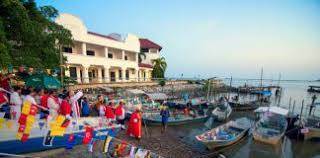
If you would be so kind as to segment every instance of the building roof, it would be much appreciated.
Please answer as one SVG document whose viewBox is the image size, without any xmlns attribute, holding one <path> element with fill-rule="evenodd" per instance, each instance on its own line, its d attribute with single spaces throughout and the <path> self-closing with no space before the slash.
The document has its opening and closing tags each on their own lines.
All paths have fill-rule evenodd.
<svg viewBox="0 0 320 158">
<path fill-rule="evenodd" d="M 97 36 L 104 38 L 110 39 L 111 40 L 118 41 L 118 40 L 110 36 L 97 33 L 89 31 L 86 33 Z"/>
<path fill-rule="evenodd" d="M 142 67 L 149 68 L 153 68 L 153 66 L 151 64 L 139 63 L 139 65 L 137 66 Z"/>
<path fill-rule="evenodd" d="M 152 48 L 159 49 L 159 51 L 163 48 L 159 45 L 148 39 L 144 38 L 140 38 L 139 40 L 140 44 L 140 47 L 143 48 Z"/>
</svg>

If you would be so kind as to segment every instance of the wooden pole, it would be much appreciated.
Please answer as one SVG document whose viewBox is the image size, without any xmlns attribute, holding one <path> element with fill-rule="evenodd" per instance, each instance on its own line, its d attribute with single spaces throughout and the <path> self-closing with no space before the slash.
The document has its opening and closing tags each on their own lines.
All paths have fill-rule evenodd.
<svg viewBox="0 0 320 158">
<path fill-rule="evenodd" d="M 304 105 L 304 100 L 302 100 L 302 104 L 300 114 L 299 123 L 300 127 L 302 123 L 302 116 Z"/>
<path fill-rule="evenodd" d="M 230 96 L 232 83 L 232 77 L 231 75 L 230 81 L 229 90 L 228 97 L 228 101 L 230 101 Z"/>
</svg>

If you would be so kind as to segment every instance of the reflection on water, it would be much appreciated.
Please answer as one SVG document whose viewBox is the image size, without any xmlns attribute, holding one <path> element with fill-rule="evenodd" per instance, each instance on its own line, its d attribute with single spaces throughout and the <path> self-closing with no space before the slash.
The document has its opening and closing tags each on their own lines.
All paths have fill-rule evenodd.
<svg viewBox="0 0 320 158">
<path fill-rule="evenodd" d="M 172 126 L 168 128 L 176 128 L 177 134 L 183 141 L 204 154 L 208 154 L 211 152 L 217 152 L 222 153 L 229 158 L 229 157 L 234 158 L 320 158 L 320 141 L 299 141 L 291 140 L 285 137 L 282 143 L 276 146 L 261 143 L 253 140 L 253 138 L 250 134 L 238 143 L 230 147 L 224 148 L 217 151 L 207 151 L 206 147 L 195 139 L 195 136 L 209 130 L 204 124 L 193 124 L 191 125 L 187 125 L 176 127 Z M 305 100 L 305 107 L 311 103 L 311 98 L 313 94 L 309 94 L 307 91 L 308 85 L 320 85 L 319 82 L 310 83 L 302 82 L 282 82 L 281 85 L 283 88 L 282 95 L 280 100 L 272 95 L 271 101 L 271 105 L 284 107 L 289 108 L 289 103 L 290 97 L 296 101 L 295 113 L 300 113 L 302 100 Z M 234 118 L 245 116 L 253 117 L 253 113 L 237 112 L 233 112 L 231 117 Z M 318 107 L 315 114 L 320 117 L 320 107 Z M 214 121 L 212 128 L 220 124 L 220 123 Z M 320 94 L 316 94 L 318 98 L 317 102 L 320 102 Z M 308 109 L 304 107 L 304 114 L 307 114 Z M 243 83 L 235 82 L 239 85 L 243 85 Z"/>
</svg>

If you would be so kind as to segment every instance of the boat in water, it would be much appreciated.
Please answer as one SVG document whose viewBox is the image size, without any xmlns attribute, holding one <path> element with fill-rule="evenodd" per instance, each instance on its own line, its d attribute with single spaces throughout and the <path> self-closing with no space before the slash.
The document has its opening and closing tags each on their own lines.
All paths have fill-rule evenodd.
<svg viewBox="0 0 320 158">
<path fill-rule="evenodd" d="M 175 115 L 171 114 L 171 117 L 168 118 L 168 125 L 179 125 L 191 123 L 201 122 L 205 122 L 208 118 L 209 117 L 206 113 L 207 110 L 202 110 L 204 111 L 198 110 L 194 110 L 194 114 L 195 113 L 192 117 L 192 115 L 179 114 Z M 143 122 L 148 125 L 162 125 L 162 117 L 160 116 L 160 112 L 147 112 L 143 114 Z"/>
<path fill-rule="evenodd" d="M 94 128 L 93 138 L 101 140 L 105 139 L 107 135 L 114 136 L 117 134 L 120 129 L 120 125 L 108 123 L 102 118 L 98 117 L 87 117 L 85 118 L 80 118 L 77 123 L 73 122 L 67 127 L 63 136 L 54 136 L 52 140 L 51 145 L 44 145 L 44 140 L 49 130 L 46 126 L 45 120 L 41 120 L 34 123 L 29 137 L 27 141 L 23 142 L 17 139 L 16 136 L 19 126 L 17 122 L 12 121 L 10 128 L 4 127 L 0 129 L 0 153 L 13 154 L 17 154 L 35 152 L 53 149 L 58 148 L 65 148 L 68 141 L 70 135 L 74 135 L 74 145 L 81 144 L 85 131 L 85 127 L 89 126 Z"/>
<path fill-rule="evenodd" d="M 224 98 L 220 98 L 219 103 L 218 103 L 216 108 L 212 111 L 212 115 L 219 121 L 224 121 L 231 115 L 232 111 L 232 109 L 230 105 L 226 99 Z"/>
<path fill-rule="evenodd" d="M 228 146 L 233 144 L 239 141 L 244 137 L 246 136 L 249 130 L 252 126 L 252 121 L 245 117 L 244 117 L 233 120 L 232 120 L 224 124 L 210 130 L 200 135 L 196 136 L 196 139 L 205 145 L 209 149 L 214 149 L 216 148 Z"/>
<path fill-rule="evenodd" d="M 259 119 L 255 125 L 253 129 L 253 136 L 254 140 L 268 144 L 276 145 L 280 143 L 285 134 L 288 124 L 286 117 L 288 114 L 288 110 L 278 107 L 261 107 L 254 111 L 257 113 L 261 113 L 259 115 Z"/>
<path fill-rule="evenodd" d="M 243 102 L 239 101 L 241 102 L 237 101 L 229 101 L 229 103 L 232 108 L 232 110 L 237 111 L 252 111 L 258 108 L 259 107 L 259 103 L 261 102 L 257 101 L 251 101 Z"/>
<path fill-rule="evenodd" d="M 310 93 L 320 93 L 320 86 L 309 86 L 308 90 L 306 90 Z"/>
</svg>

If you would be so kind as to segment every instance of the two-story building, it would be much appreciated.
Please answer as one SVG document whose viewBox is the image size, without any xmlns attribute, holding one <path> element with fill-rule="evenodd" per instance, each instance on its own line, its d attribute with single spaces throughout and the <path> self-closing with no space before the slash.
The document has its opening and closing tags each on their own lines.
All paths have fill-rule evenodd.
<svg viewBox="0 0 320 158">
<path fill-rule="evenodd" d="M 119 82 L 126 82 L 149 81 L 151 80 L 152 65 L 152 60 L 159 58 L 162 47 L 148 39 L 140 38 L 133 34 L 129 34 L 124 38 L 117 34 L 104 35 L 90 31 L 87 28 L 81 19 L 73 15 L 62 13 L 56 19 L 56 23 L 60 24 L 71 31 L 74 41 L 72 47 L 62 47 L 62 53 L 67 58 L 66 65 L 67 66 L 66 75 L 74 79 L 79 83 L 96 83 Z M 145 52 L 146 57 L 140 64 L 138 61 L 138 55 L 140 51 Z"/>
</svg>

